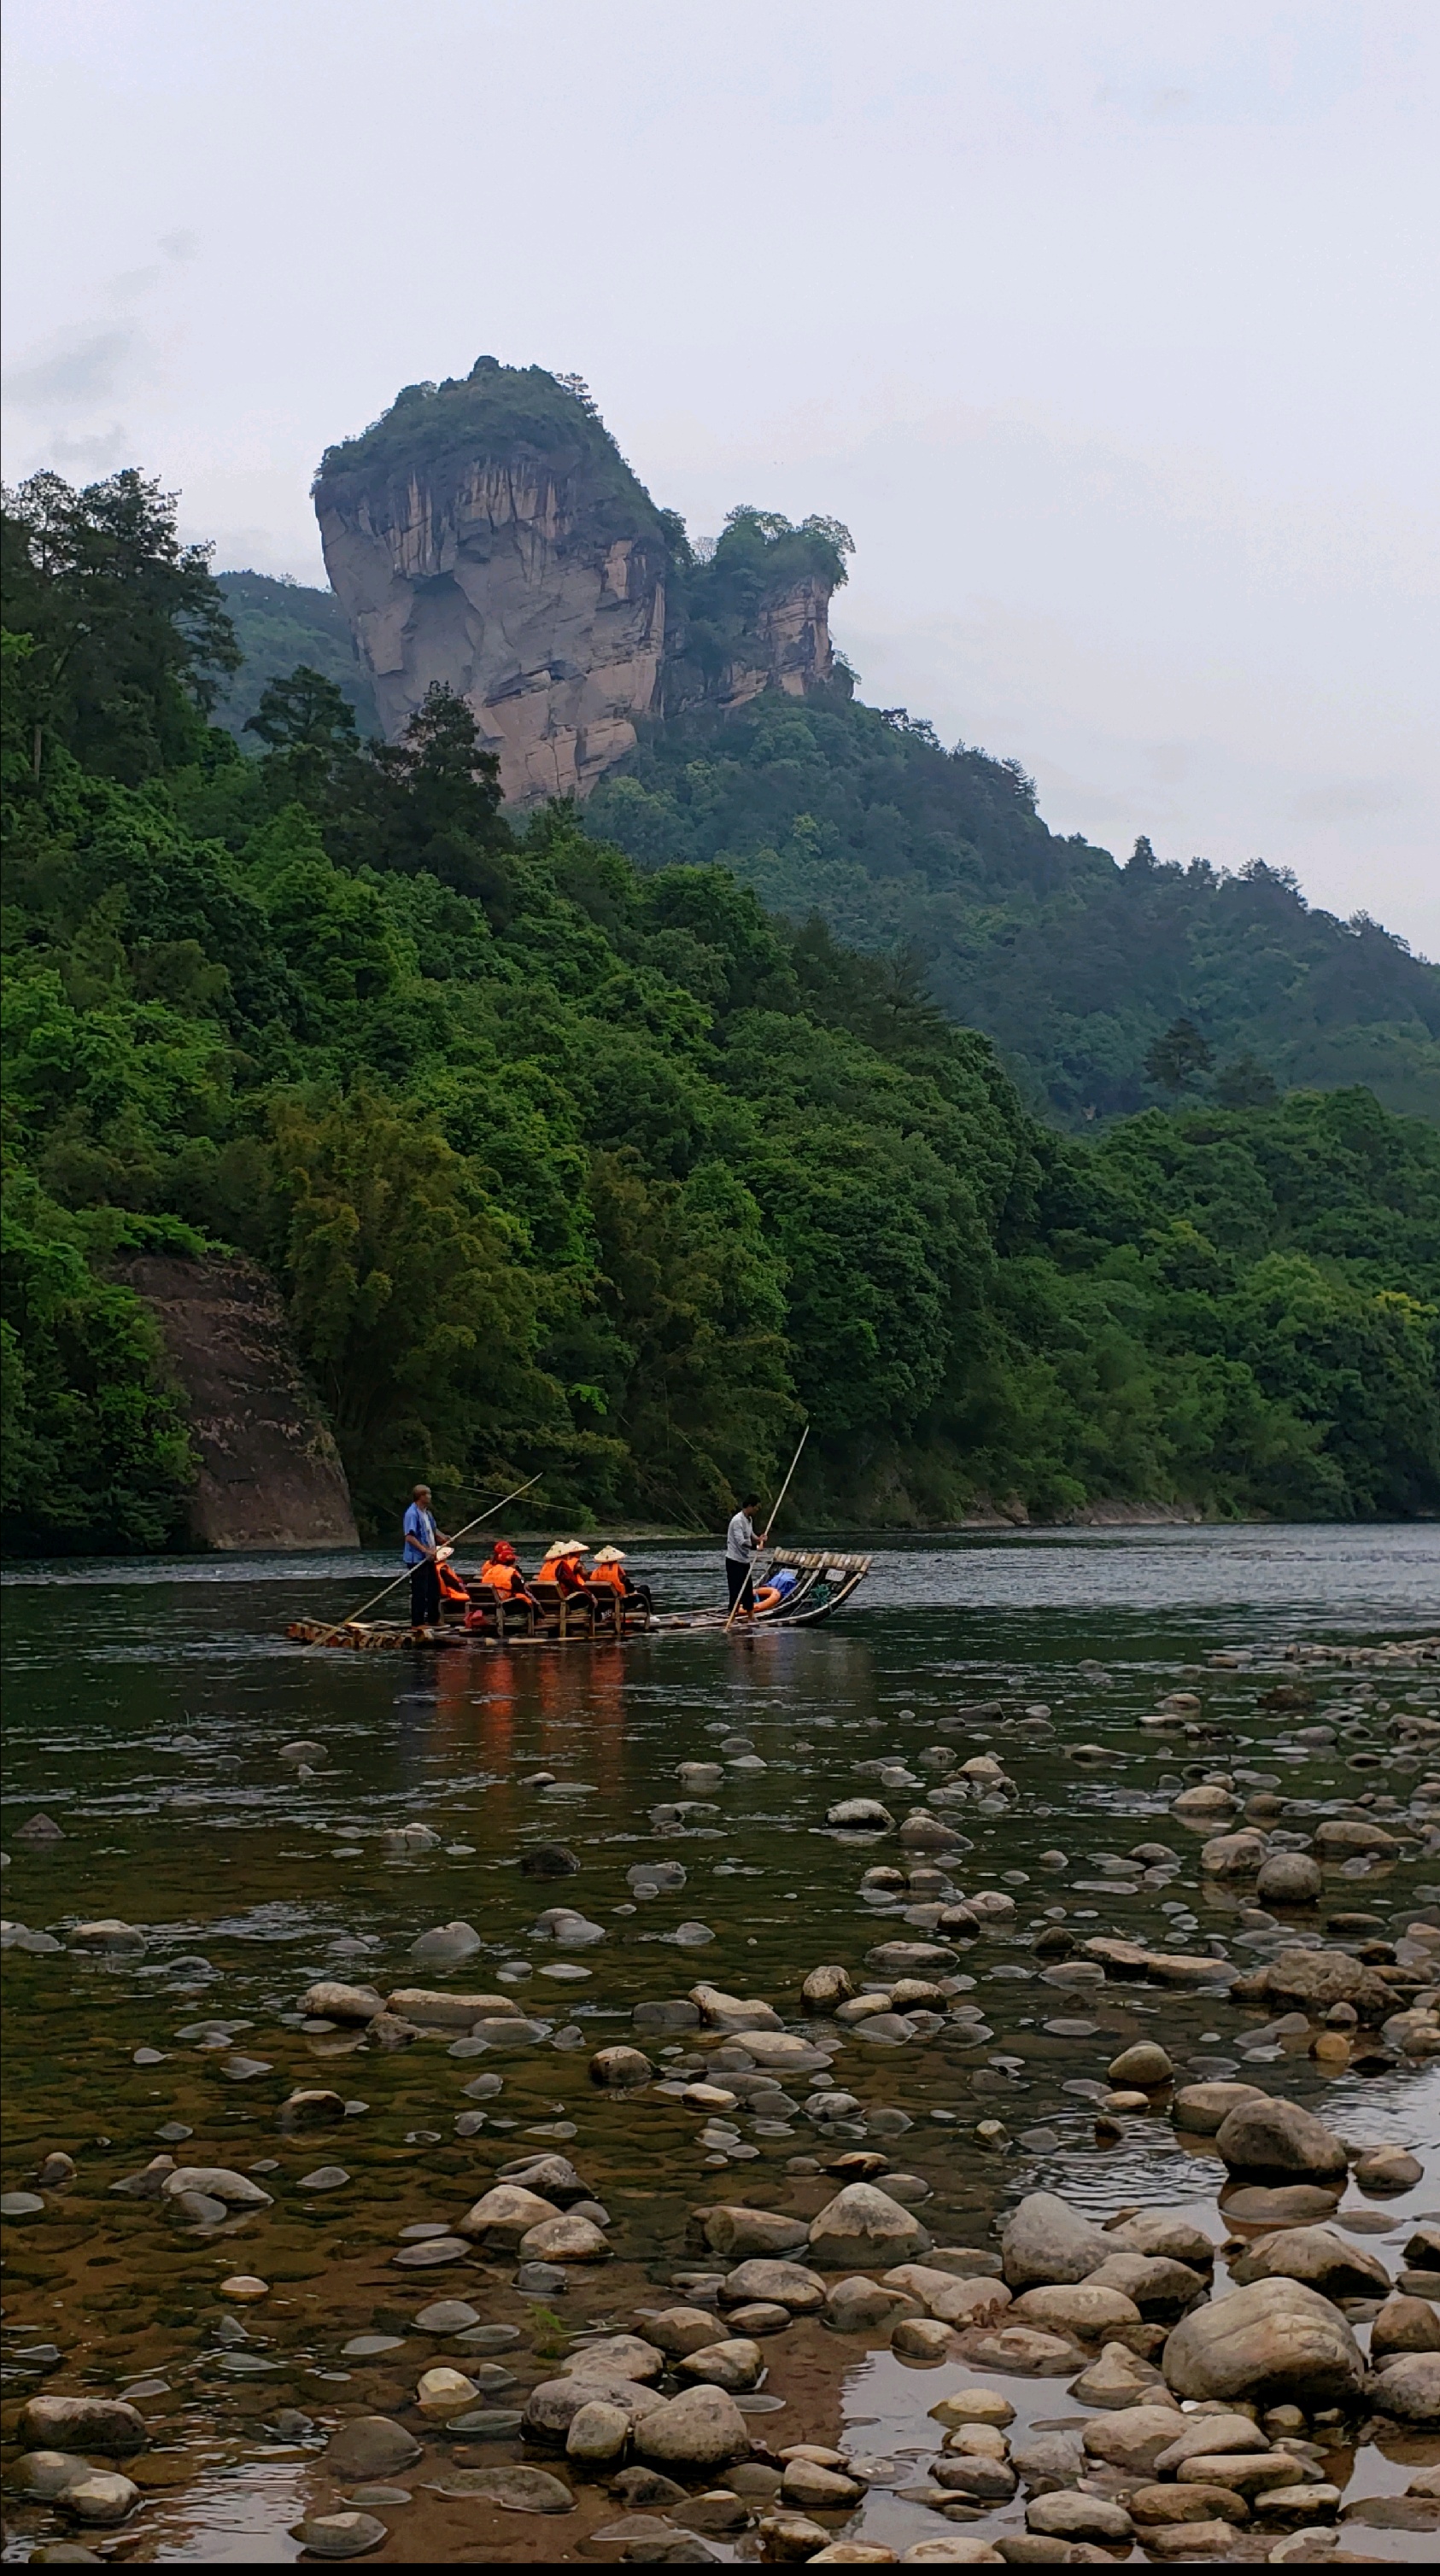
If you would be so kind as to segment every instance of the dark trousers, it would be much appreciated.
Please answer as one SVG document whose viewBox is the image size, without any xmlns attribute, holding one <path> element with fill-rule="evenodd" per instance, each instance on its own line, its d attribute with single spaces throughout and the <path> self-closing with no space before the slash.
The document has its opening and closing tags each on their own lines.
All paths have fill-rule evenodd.
<svg viewBox="0 0 1440 2576">
<path fill-rule="evenodd" d="M 440 1617 L 440 1593 L 438 1569 L 433 1560 L 427 1558 L 412 1569 L 410 1580 L 411 1625 L 415 1627 L 438 1624 Z"/>
<path fill-rule="evenodd" d="M 754 1611 L 753 1568 L 727 1557 L 725 1561 L 730 1611 L 734 1612 L 738 1603 L 747 1611 Z"/>
</svg>

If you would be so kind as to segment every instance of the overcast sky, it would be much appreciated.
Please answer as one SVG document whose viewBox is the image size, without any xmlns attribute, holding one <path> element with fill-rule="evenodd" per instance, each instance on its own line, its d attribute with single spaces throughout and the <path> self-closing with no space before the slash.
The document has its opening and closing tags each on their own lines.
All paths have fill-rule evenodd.
<svg viewBox="0 0 1440 2576">
<path fill-rule="evenodd" d="M 1435 341 L 1440 8 L 1425 0 L 478 0 L 8 0 L 6 472 L 52 463 L 81 480 L 135 461 L 181 491 L 186 532 L 217 538 L 216 561 L 324 579 L 307 488 L 322 446 L 371 420 L 406 381 L 467 371 L 478 352 L 583 373 L 641 479 L 703 535 L 737 502 L 843 517 L 858 547 L 833 623 L 865 692 L 1028 767 L 1049 820 L 1122 852 L 1145 829 L 1164 858 L 1290 864 L 1313 900 L 1374 916 L 1439 955 Z"/>
</svg>

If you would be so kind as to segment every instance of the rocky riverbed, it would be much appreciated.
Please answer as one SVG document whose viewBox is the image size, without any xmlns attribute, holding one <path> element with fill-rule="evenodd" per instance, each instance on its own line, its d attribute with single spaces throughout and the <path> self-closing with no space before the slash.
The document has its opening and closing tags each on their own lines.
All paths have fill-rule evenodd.
<svg viewBox="0 0 1440 2576">
<path fill-rule="evenodd" d="M 1440 2512 L 1440 2209 L 1431 2154 L 1440 2027 L 1440 1637 L 1252 1637 L 1113 1656 L 965 1654 L 953 1633 L 916 1638 L 879 1618 L 866 1630 L 568 1658 L 460 1659 L 410 1680 L 265 1650 L 185 1656 L 182 1618 L 155 1660 L 96 1662 L 84 1709 L 51 1699 L 21 1755 L 28 1793 L 7 1805 L 6 2519 L 10 2557 L 732 2560 L 1431 2559 Z"/>
</svg>

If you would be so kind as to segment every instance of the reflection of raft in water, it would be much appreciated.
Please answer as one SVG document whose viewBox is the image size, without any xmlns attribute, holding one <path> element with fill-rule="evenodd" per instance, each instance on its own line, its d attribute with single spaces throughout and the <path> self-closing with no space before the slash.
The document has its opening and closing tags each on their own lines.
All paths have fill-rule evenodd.
<svg viewBox="0 0 1440 2576">
<path fill-rule="evenodd" d="M 413 1647 L 425 1650 L 622 1643 L 637 1635 L 725 1631 L 729 1612 L 720 1607 L 692 1612 L 653 1613 L 641 1600 L 606 1591 L 565 1594 L 552 1584 L 532 1583 L 534 1605 L 509 1601 L 477 1583 L 468 1586 L 472 1617 L 479 1611 L 481 1624 L 471 1625 L 458 1607 L 437 1626 L 415 1629 L 403 1621 L 349 1621 L 333 1627 L 316 1620 L 297 1621 L 286 1632 L 291 1641 L 370 1651 Z M 871 1566 L 870 1556 L 821 1551 L 780 1551 L 768 1560 L 768 1572 L 784 1566 L 796 1574 L 796 1585 L 785 1600 L 735 1623 L 735 1632 L 815 1626 L 830 1618 L 851 1597 Z"/>
</svg>

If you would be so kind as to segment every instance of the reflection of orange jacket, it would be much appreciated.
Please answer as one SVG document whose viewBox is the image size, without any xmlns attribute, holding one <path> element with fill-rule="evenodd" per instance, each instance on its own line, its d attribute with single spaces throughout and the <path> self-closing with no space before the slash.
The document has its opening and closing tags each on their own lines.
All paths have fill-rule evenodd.
<svg viewBox="0 0 1440 2576">
<path fill-rule="evenodd" d="M 593 1587 L 609 1587 L 623 1596 L 629 1589 L 624 1567 L 613 1562 L 594 1567 L 585 1579 Z"/>
<path fill-rule="evenodd" d="M 479 1580 L 483 1584 L 508 1596 L 524 1589 L 524 1577 L 519 1567 L 504 1560 L 490 1559 L 481 1569 Z"/>
</svg>

